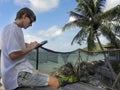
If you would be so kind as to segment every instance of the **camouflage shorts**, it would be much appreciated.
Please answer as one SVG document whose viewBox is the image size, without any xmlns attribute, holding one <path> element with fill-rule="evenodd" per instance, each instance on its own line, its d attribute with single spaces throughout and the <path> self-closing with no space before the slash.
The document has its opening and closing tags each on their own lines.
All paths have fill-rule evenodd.
<svg viewBox="0 0 120 90">
<path fill-rule="evenodd" d="M 18 87 L 33 87 L 46 86 L 48 85 L 49 77 L 49 75 L 35 72 L 33 73 L 31 73 L 23 71 L 21 72 L 19 72 L 17 80 L 18 84 Z"/>
</svg>

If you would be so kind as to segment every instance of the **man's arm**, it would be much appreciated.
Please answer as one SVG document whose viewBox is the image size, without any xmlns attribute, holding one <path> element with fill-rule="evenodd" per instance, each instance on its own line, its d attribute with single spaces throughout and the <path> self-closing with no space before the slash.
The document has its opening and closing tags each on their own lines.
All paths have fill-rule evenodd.
<svg viewBox="0 0 120 90">
<path fill-rule="evenodd" d="M 20 51 L 13 52 L 8 56 L 12 59 L 10 60 L 15 60 L 24 56 L 34 49 L 38 44 L 37 42 L 33 42 L 31 43 L 26 45 L 26 48 Z"/>
</svg>

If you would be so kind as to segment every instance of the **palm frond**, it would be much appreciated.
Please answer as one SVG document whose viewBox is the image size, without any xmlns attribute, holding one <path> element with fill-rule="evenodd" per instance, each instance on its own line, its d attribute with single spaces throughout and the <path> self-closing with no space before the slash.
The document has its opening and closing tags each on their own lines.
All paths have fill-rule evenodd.
<svg viewBox="0 0 120 90">
<path fill-rule="evenodd" d="M 109 27 L 103 26 L 101 32 L 102 30 L 102 34 L 113 44 L 116 48 L 119 48 L 120 47 L 118 43 L 119 41 L 120 43 L 120 40 L 117 39 L 115 34 L 113 33 Z"/>
<path fill-rule="evenodd" d="M 113 20 L 119 20 L 120 18 L 120 5 L 117 6 L 103 13 L 103 19 L 106 19 L 110 21 Z M 108 15 L 109 15 L 109 16 L 108 17 Z"/>
<path fill-rule="evenodd" d="M 85 41 L 88 33 L 87 32 L 88 29 L 84 28 L 81 28 L 79 32 L 75 35 L 71 43 L 72 44 L 75 42 L 79 44 L 80 46 L 82 43 L 82 41 Z"/>
<path fill-rule="evenodd" d="M 101 13 L 103 8 L 105 7 L 106 0 L 98 0 L 96 1 L 97 13 Z"/>
<path fill-rule="evenodd" d="M 62 29 L 64 31 L 68 29 L 77 27 L 82 28 L 83 27 L 87 27 L 92 23 L 88 21 L 90 20 L 83 18 L 82 19 L 78 19 L 72 22 L 70 22 L 64 25 Z"/>
<path fill-rule="evenodd" d="M 78 14 L 72 11 L 70 12 L 70 16 L 72 16 L 78 19 L 82 18 L 86 18 L 81 14 Z"/>
</svg>

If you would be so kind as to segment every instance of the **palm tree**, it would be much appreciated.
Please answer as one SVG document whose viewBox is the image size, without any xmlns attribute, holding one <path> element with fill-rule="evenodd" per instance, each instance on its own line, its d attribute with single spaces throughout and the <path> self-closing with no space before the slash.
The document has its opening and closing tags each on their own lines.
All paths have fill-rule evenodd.
<svg viewBox="0 0 120 90">
<path fill-rule="evenodd" d="M 120 21 L 119 22 L 120 16 L 120 7 L 119 5 L 116 7 L 108 11 L 104 12 L 102 12 L 101 7 L 104 7 L 104 4 L 105 0 L 75 0 L 79 3 L 78 4 L 77 8 L 73 11 L 70 12 L 70 15 L 74 17 L 76 19 L 72 22 L 70 22 L 64 25 L 63 30 L 63 31 L 73 27 L 79 27 L 80 29 L 76 36 L 73 39 L 71 44 L 74 44 L 72 43 L 76 42 L 81 45 L 83 43 L 81 42 L 86 40 L 87 42 L 88 49 L 89 51 L 94 49 L 96 47 L 95 44 L 96 39 L 97 39 L 99 44 L 100 44 L 100 41 L 98 37 L 98 32 L 105 36 L 116 48 L 120 48 L 120 37 L 117 33 L 120 29 L 119 23 Z"/>
<path fill-rule="evenodd" d="M 102 12 L 102 6 L 103 8 L 105 4 L 103 3 L 107 0 L 76 0 L 78 3 L 78 5 L 76 9 L 75 10 L 70 12 L 70 15 L 73 16 L 74 16 L 75 20 L 64 25 L 63 30 L 64 31 L 68 29 L 73 27 L 77 27 L 81 29 L 79 31 L 73 39 L 71 44 L 73 44 L 75 42 L 79 44 L 80 45 L 83 43 L 81 42 L 87 40 L 87 46 L 89 51 L 93 50 L 96 46 L 95 45 L 96 38 L 98 42 L 102 50 L 103 50 L 103 48 L 99 39 L 99 33 L 106 37 L 116 48 L 120 48 L 120 37 L 117 33 L 119 30 L 120 32 L 120 5 L 117 6 L 113 8 L 112 9 L 105 12 Z M 107 59 L 105 54 L 104 53 L 106 63 L 110 69 L 113 75 L 114 80 L 116 77 L 116 76 L 112 68 L 110 63 Z"/>
</svg>

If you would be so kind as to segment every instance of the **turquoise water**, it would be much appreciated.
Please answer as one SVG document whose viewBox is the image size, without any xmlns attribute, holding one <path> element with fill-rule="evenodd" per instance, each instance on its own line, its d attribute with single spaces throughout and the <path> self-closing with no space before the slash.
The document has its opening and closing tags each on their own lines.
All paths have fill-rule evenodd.
<svg viewBox="0 0 120 90">
<path fill-rule="evenodd" d="M 43 73 L 48 73 L 48 74 L 57 69 L 61 66 L 68 62 L 71 62 L 74 66 L 77 60 L 84 61 L 88 60 L 91 61 L 103 60 L 104 58 L 102 54 L 97 55 L 93 56 L 89 56 L 85 54 L 81 54 L 79 58 L 78 59 L 78 55 L 76 54 L 71 54 L 65 59 L 66 56 L 64 54 L 63 56 L 60 54 L 58 54 L 57 57 L 52 58 L 54 57 L 53 56 L 47 57 L 49 56 L 43 55 L 44 57 L 43 56 L 41 61 L 45 59 L 44 58 L 48 57 L 46 62 L 44 63 L 39 63 L 39 67 L 38 67 L 40 71 L 45 72 Z M 33 57 L 33 59 L 30 59 L 30 63 L 36 68 L 36 55 L 35 54 L 31 54 L 33 55 L 29 55 Z M 55 61 L 56 59 L 57 62 L 52 62 L 51 59 L 55 59 L 53 60 Z M 39 62 L 40 60 L 42 58 L 39 58 Z"/>
<path fill-rule="evenodd" d="M 80 58 L 77 57 L 79 56 L 75 54 L 71 54 L 67 59 L 65 59 L 60 55 L 58 55 L 56 59 L 58 62 L 57 63 L 49 61 L 49 57 L 48 59 L 47 57 L 48 61 L 45 63 L 39 63 L 39 67 L 38 67 L 40 71 L 47 73 L 48 73 L 48 74 L 57 69 L 61 66 L 68 62 L 71 62 L 74 66 L 77 60 L 84 61 L 89 60 L 90 61 L 94 61 L 103 60 L 104 58 L 102 54 L 94 56 L 89 56 L 83 55 L 82 54 Z M 30 60 L 31 64 L 36 68 L 36 60 Z M 40 57 L 39 60 L 40 62 Z"/>
</svg>

